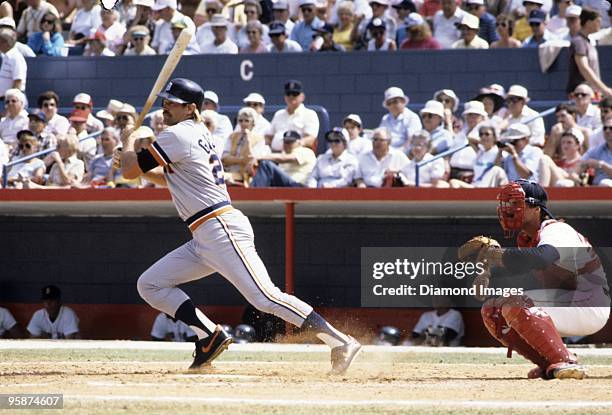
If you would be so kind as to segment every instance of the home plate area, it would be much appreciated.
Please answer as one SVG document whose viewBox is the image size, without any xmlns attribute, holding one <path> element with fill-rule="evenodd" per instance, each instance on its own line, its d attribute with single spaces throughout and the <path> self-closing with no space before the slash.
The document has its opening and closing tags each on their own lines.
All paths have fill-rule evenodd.
<svg viewBox="0 0 612 415">
<path fill-rule="evenodd" d="M 505 348 L 442 348 L 366 346 L 345 376 L 329 376 L 329 350 L 324 346 L 289 344 L 234 344 L 211 366 L 198 371 L 187 371 L 191 359 L 192 345 L 185 343 L 110 341 L 21 341 L 1 340 L 0 345 L 0 394 L 63 393 L 64 410 L 49 410 L 44 413 L 98 414 L 183 413 L 192 414 L 221 413 L 244 414 L 387 414 L 400 413 L 423 414 L 541 414 L 607 414 L 612 413 L 612 349 L 573 349 L 588 367 L 589 377 L 583 380 L 526 380 L 526 374 L 532 365 L 519 356 L 507 360 Z M 19 410 L 19 414 L 40 413 L 36 410 Z"/>
</svg>

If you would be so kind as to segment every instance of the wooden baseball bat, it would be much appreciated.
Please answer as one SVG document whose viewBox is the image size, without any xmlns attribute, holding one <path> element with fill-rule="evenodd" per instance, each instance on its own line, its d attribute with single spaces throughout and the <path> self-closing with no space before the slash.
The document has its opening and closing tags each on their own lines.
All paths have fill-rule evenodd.
<svg viewBox="0 0 612 415">
<path fill-rule="evenodd" d="M 157 98 L 157 94 L 163 89 L 179 62 L 193 35 L 193 33 L 188 29 L 183 29 L 178 38 L 175 44 L 167 57 L 163 66 L 150 93 L 134 126 L 134 130 L 138 129 L 142 124 L 146 115 L 150 110 L 153 104 Z"/>
</svg>

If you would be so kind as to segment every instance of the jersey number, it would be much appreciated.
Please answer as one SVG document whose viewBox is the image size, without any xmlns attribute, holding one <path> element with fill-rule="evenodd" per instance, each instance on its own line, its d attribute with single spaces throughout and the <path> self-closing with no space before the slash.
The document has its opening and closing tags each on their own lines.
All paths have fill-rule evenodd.
<svg viewBox="0 0 612 415">
<path fill-rule="evenodd" d="M 212 174 L 215 180 L 215 184 L 219 185 L 223 185 L 224 183 L 223 170 L 221 162 L 216 154 L 213 152 L 210 157 L 209 162 L 211 164 Z"/>
</svg>

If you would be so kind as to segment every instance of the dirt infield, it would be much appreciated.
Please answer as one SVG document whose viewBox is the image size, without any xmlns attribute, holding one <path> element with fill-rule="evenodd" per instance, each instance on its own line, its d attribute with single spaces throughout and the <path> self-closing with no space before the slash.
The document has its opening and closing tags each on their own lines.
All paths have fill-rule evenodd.
<svg viewBox="0 0 612 415">
<path fill-rule="evenodd" d="M 0 341 L 0 393 L 64 393 L 64 409 L 43 412 L 77 414 L 144 413 L 319 414 L 393 414 L 398 413 L 425 414 L 528 414 L 553 413 L 558 414 L 611 414 L 612 408 L 612 350 L 578 349 L 582 362 L 589 365 L 589 378 L 582 381 L 530 381 L 524 378 L 531 365 L 519 357 L 505 359 L 505 350 L 425 349 L 367 347 L 346 376 L 336 377 L 327 376 L 329 354 L 323 348 L 294 345 L 233 345 L 212 367 L 196 372 L 186 371 L 190 361 L 190 344 L 116 342 L 54 342 Z M 19 414 L 41 412 L 18 410 Z"/>
</svg>

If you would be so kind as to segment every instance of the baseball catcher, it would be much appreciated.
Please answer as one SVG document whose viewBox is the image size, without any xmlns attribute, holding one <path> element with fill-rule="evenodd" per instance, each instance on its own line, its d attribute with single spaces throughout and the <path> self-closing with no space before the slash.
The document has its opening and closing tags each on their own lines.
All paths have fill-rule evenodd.
<svg viewBox="0 0 612 415">
<path fill-rule="evenodd" d="M 459 249 L 459 258 L 475 258 L 491 267 L 503 267 L 515 275 L 530 272 L 536 277 L 543 289 L 528 290 L 521 296 L 490 298 L 484 302 L 481 311 L 485 326 L 492 336 L 508 348 L 508 358 L 514 350 L 537 365 L 528 374 L 528 378 L 559 379 L 571 378 L 581 379 L 586 376 L 586 369 L 577 363 L 577 357 L 568 350 L 562 340 L 561 336 L 584 336 L 592 334 L 604 327 L 610 315 L 610 303 L 609 290 L 602 265 L 599 258 L 587 240 L 569 225 L 556 219 L 547 208 L 547 194 L 541 186 L 534 182 L 519 180 L 503 186 L 497 197 L 499 204 L 497 209 L 499 220 L 507 238 L 516 236 L 518 248 L 503 248 L 495 241 L 485 237 L 473 238 Z M 475 284 L 488 285 L 489 273 L 485 272 L 475 280 Z"/>
</svg>

